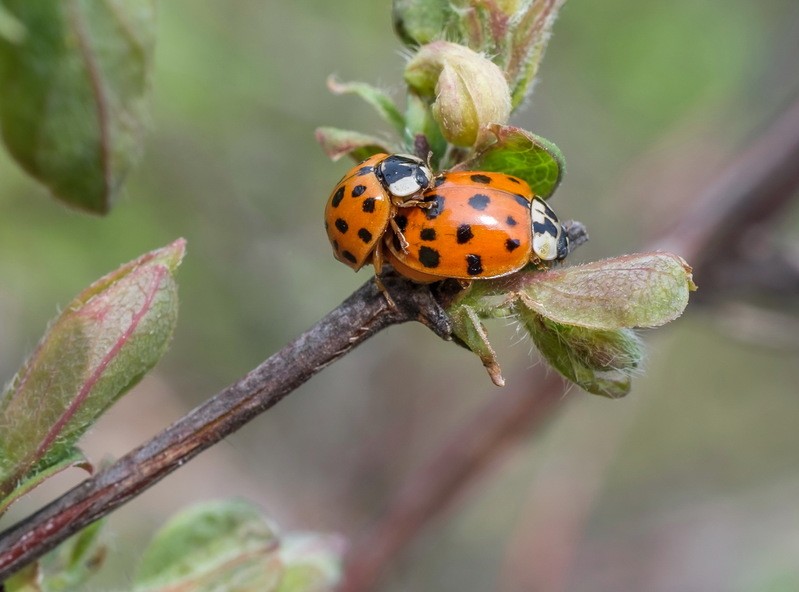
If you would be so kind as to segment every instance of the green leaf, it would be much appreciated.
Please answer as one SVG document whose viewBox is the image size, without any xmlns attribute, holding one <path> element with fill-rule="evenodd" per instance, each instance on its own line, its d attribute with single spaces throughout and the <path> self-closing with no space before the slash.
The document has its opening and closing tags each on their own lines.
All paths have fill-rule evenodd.
<svg viewBox="0 0 799 592">
<path fill-rule="evenodd" d="M 279 543 L 275 529 L 256 507 L 243 501 L 216 501 L 199 504 L 175 516 L 161 529 L 145 552 L 134 580 L 133 592 L 165 592 L 179 589 L 183 592 L 220 592 L 224 590 L 254 590 L 265 592 L 277 590 L 284 571 L 282 563 L 276 551 Z"/>
<path fill-rule="evenodd" d="M 383 91 L 369 84 L 361 82 L 351 82 L 345 83 L 339 82 L 331 75 L 327 81 L 327 85 L 330 91 L 337 95 L 346 94 L 355 94 L 372 106 L 384 120 L 392 125 L 402 137 L 405 132 L 406 123 L 404 117 L 390 97 Z"/>
<path fill-rule="evenodd" d="M 43 586 L 44 592 L 80 592 L 86 589 L 86 583 L 101 567 L 106 555 L 107 548 L 99 542 L 99 536 L 105 521 L 97 521 L 82 530 L 68 539 L 54 550 L 46 555 L 41 562 L 41 569 L 43 576 Z"/>
<path fill-rule="evenodd" d="M 356 162 L 360 162 L 377 153 L 398 153 L 397 147 L 377 137 L 360 133 L 353 131 L 330 127 L 320 127 L 315 131 L 316 139 L 330 159 L 336 161 L 345 156 L 351 156 Z"/>
<path fill-rule="evenodd" d="M 14 487 L 7 495 L 0 500 L 0 517 L 4 514 L 8 507 L 20 498 L 28 493 L 44 481 L 66 469 L 72 467 L 82 468 L 91 474 L 92 466 L 81 451 L 76 448 L 63 450 L 61 458 L 53 459 L 48 459 L 48 463 L 40 469 L 34 466 Z"/>
<path fill-rule="evenodd" d="M 560 7 L 564 4 L 565 0 L 531 0 L 514 18 L 515 24 L 512 34 L 506 71 L 512 87 L 512 104 L 514 109 L 520 105 L 532 89 L 534 81 Z"/>
<path fill-rule="evenodd" d="M 631 388 L 632 375 L 639 370 L 643 355 L 643 346 L 633 331 L 628 329 L 610 330 L 597 330 L 560 324 L 545 318 L 520 303 L 518 315 L 541 354 L 551 366 L 569 380 L 590 393 L 611 398 L 619 398 L 628 394 Z"/>
<path fill-rule="evenodd" d="M 518 297 L 539 314 L 558 323 L 597 329 L 611 329 L 660 326 L 680 316 L 688 302 L 689 292 L 696 289 L 692 280 L 691 269 L 681 257 L 664 251 L 629 255 L 541 273 L 527 273 L 519 275 Z"/>
<path fill-rule="evenodd" d="M 107 213 L 127 173 L 138 160 L 142 149 L 144 126 L 147 117 L 146 98 L 152 64 L 155 31 L 154 0 L 67 0 L 55 1 L 3 0 L 5 11 L 25 29 L 36 34 L 0 36 L 0 123 L 3 139 L 10 153 L 24 169 L 50 189 L 56 197 L 73 206 L 95 213 Z"/>
<path fill-rule="evenodd" d="M 564 176 L 566 167 L 565 160 L 562 154 L 555 144 L 547 140 L 520 128 L 501 125 L 491 125 L 482 140 L 483 146 L 472 159 L 464 163 L 463 168 L 470 170 L 476 170 L 505 173 L 516 176 L 526 181 L 536 195 L 545 199 L 552 195 Z M 484 144 L 493 140 L 489 145 Z"/>
<path fill-rule="evenodd" d="M 487 2 L 480 0 L 450 0 L 457 17 L 449 27 L 446 38 L 456 41 L 490 57 L 504 71 L 506 70 L 510 48 L 510 33 L 512 29 L 519 2 L 515 0 L 494 0 Z"/>
<path fill-rule="evenodd" d="M 477 309 L 464 301 L 460 301 L 450 306 L 447 311 L 450 315 L 455 341 L 477 355 L 480 359 L 494 384 L 501 387 L 505 384 L 497 358 L 488 338 L 487 331 L 481 321 Z"/>
<path fill-rule="evenodd" d="M 314 533 L 295 533 L 284 536 L 278 555 L 285 566 L 285 571 L 277 592 L 332 592 L 340 582 L 342 574 L 342 559 L 345 548 L 345 541 L 339 536 Z"/>
<path fill-rule="evenodd" d="M 75 298 L 52 324 L 37 348 L 0 399 L 0 499 L 6 496 L 32 471 L 39 472 L 60 463 L 71 452 L 76 440 L 113 402 L 141 379 L 156 363 L 165 351 L 174 329 L 177 317 L 177 287 L 173 275 L 184 254 L 186 242 L 181 239 L 165 247 L 151 252 L 123 266 L 94 283 Z"/>
<path fill-rule="evenodd" d="M 411 47 L 425 44 L 440 38 L 454 12 L 448 0 L 394 0 L 392 4 L 392 17 L 395 31 L 402 42 Z"/>
</svg>

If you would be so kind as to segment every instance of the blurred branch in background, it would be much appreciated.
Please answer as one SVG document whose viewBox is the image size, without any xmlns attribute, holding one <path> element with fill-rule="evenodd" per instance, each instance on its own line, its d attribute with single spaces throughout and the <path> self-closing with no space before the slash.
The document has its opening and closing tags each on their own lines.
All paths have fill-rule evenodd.
<svg viewBox="0 0 799 592">
<path fill-rule="evenodd" d="M 752 274 L 735 275 L 738 288 L 750 278 L 758 290 L 772 290 L 776 283 L 796 288 L 796 265 L 778 257 L 751 266 L 752 237 L 780 216 L 799 193 L 799 100 L 785 110 L 767 130 L 745 147 L 722 174 L 699 193 L 693 207 L 686 208 L 672 229 L 646 246 L 644 250 L 664 249 L 678 254 L 693 264 L 702 302 L 709 304 L 723 295 L 728 284 L 722 279 L 733 269 L 752 267 Z M 518 377 L 513 383 L 536 386 L 511 394 L 492 395 L 488 404 L 450 438 L 430 460 L 411 476 L 388 504 L 384 514 L 350 547 L 342 592 L 357 592 L 372 590 L 384 572 L 409 543 L 460 496 L 466 486 L 479 477 L 485 477 L 489 467 L 496 467 L 496 460 L 516 443 L 531 436 L 552 417 L 564 401 L 565 383 L 539 365 L 525 378 Z M 580 529 L 571 526 L 570 532 L 579 537 Z M 550 581 L 566 581 L 555 573 Z M 562 570 L 568 570 L 568 562 L 560 564 Z"/>
<path fill-rule="evenodd" d="M 702 281 L 702 289 L 697 295 L 701 298 L 713 295 L 715 272 L 720 266 L 757 253 L 757 232 L 783 212 L 796 196 L 799 185 L 799 100 L 790 105 L 764 133 L 749 144 L 718 178 L 701 192 L 693 207 L 689 207 L 667 234 L 655 240 L 650 246 L 656 249 L 673 250 L 689 260 Z"/>
<path fill-rule="evenodd" d="M 430 461 L 409 478 L 391 502 L 387 513 L 355 543 L 349 554 L 351 558 L 342 590 L 349 592 L 373 589 L 382 572 L 405 546 L 417 536 L 424 526 L 443 511 L 474 477 L 484 473 L 495 462 L 497 457 L 534 432 L 551 418 L 563 399 L 569 383 L 544 365 L 540 365 L 529 376 L 519 377 L 510 384 L 525 385 L 509 393 L 491 394 L 492 402 L 454 433 Z"/>
</svg>

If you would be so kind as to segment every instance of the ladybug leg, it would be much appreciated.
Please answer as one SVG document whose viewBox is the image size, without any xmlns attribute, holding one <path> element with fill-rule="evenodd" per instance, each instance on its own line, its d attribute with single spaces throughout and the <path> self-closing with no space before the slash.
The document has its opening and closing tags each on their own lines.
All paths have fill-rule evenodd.
<svg viewBox="0 0 799 592">
<path fill-rule="evenodd" d="M 382 272 L 383 258 L 382 247 L 382 242 L 378 242 L 372 256 L 372 262 L 375 272 L 375 283 L 379 290 L 385 298 L 389 307 L 394 310 L 396 310 L 396 305 L 382 281 L 380 276 Z"/>
<path fill-rule="evenodd" d="M 390 220 L 390 224 L 399 242 L 402 252 L 406 254 L 408 253 L 409 242 L 408 242 L 399 226 L 393 218 Z"/>
<path fill-rule="evenodd" d="M 409 200 L 397 203 L 397 207 L 419 207 L 425 209 L 430 209 L 436 205 L 436 201 L 429 201 L 414 199 Z"/>
</svg>

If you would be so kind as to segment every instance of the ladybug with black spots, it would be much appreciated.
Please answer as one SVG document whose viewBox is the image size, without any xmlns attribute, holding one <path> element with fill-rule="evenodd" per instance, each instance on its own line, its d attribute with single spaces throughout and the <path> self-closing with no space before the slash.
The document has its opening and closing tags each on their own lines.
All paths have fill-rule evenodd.
<svg viewBox="0 0 799 592">
<path fill-rule="evenodd" d="M 536 197 L 527 183 L 520 178 L 502 173 L 465 171 L 445 173 L 436 177 L 432 186 L 422 194 L 422 200 L 428 204 L 428 208 L 416 208 L 397 214 L 393 220 L 403 234 L 405 242 L 387 233 L 384 238 L 386 259 L 398 273 L 420 283 L 427 283 L 449 278 L 464 280 L 489 279 L 509 275 L 532 263 L 540 267 L 545 267 L 566 257 L 569 251 L 568 236 L 552 209 L 542 200 Z"/>
<path fill-rule="evenodd" d="M 336 259 L 357 270 L 369 263 L 374 264 L 378 285 L 382 288 L 379 280 L 383 259 L 383 237 L 390 225 L 402 248 L 408 248 L 400 229 L 394 221 L 398 208 L 428 207 L 432 206 L 420 200 L 422 192 L 429 188 L 433 177 L 430 167 L 421 159 L 411 155 L 379 153 L 370 157 L 348 171 L 335 187 L 328 200 L 325 211 L 325 227 Z"/>
</svg>

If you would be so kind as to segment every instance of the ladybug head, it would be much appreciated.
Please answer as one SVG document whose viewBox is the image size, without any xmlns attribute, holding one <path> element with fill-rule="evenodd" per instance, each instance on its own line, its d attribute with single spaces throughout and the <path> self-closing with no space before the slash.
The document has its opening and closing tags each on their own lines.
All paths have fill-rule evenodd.
<svg viewBox="0 0 799 592">
<path fill-rule="evenodd" d="M 432 179 L 432 172 L 425 162 L 415 156 L 402 154 L 396 154 L 387 157 L 378 164 L 376 171 L 379 179 L 388 192 L 395 197 L 410 197 L 428 188 Z"/>
</svg>

